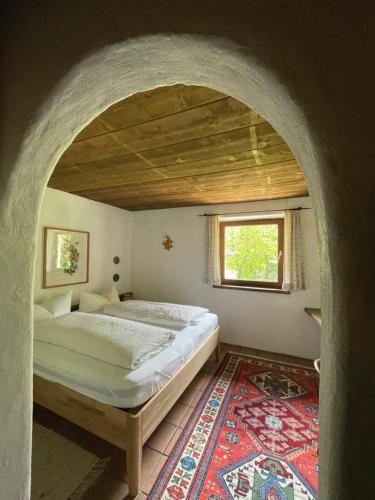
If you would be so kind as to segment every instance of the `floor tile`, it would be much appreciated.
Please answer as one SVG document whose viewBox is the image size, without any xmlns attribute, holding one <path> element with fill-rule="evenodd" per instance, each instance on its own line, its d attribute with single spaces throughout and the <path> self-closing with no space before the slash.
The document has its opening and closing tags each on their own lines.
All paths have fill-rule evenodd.
<svg viewBox="0 0 375 500">
<path fill-rule="evenodd" d="M 189 407 L 191 408 L 195 408 L 203 394 L 203 391 L 198 391 L 194 397 L 190 402 Z"/>
<path fill-rule="evenodd" d="M 158 427 L 148 440 L 146 446 L 162 454 L 173 435 L 176 429 L 176 426 L 168 422 L 163 421 Z"/>
<path fill-rule="evenodd" d="M 187 411 L 181 421 L 179 425 L 180 428 L 184 428 L 189 420 L 194 410 L 194 408 L 188 407 Z"/>
<path fill-rule="evenodd" d="M 233 350 L 233 348 L 236 347 L 230 344 L 225 343 L 221 343 L 221 347 L 220 345 L 221 351 L 223 353 L 225 353 L 229 351 Z"/>
<path fill-rule="evenodd" d="M 313 361 L 308 359 L 298 357 L 285 354 L 280 354 L 276 353 L 274 355 L 277 361 L 304 366 L 306 367 L 313 368 Z"/>
<path fill-rule="evenodd" d="M 161 457 L 161 453 L 157 452 L 146 446 L 143 447 L 142 467 L 141 480 L 142 485 L 147 479 L 149 475 Z"/>
<path fill-rule="evenodd" d="M 197 390 L 197 391 L 201 389 L 202 381 L 202 379 L 198 374 L 189 385 L 188 388 L 192 390 L 192 391 Z"/>
<path fill-rule="evenodd" d="M 302 358 L 296 357 L 295 359 L 296 361 L 294 362 L 298 365 L 300 365 L 309 368 L 314 368 L 314 361 L 309 359 Z"/>
<path fill-rule="evenodd" d="M 107 472 L 111 475 L 125 482 L 127 478 L 127 474 L 126 465 L 127 464 L 126 457 L 126 452 L 114 446 L 110 455 L 111 459 L 106 468 Z"/>
<path fill-rule="evenodd" d="M 251 356 L 258 356 L 259 351 L 255 349 L 247 347 L 241 347 L 240 350 L 241 353 Z"/>
<path fill-rule="evenodd" d="M 140 492 L 135 499 L 136 500 L 146 500 L 148 495 L 143 492 Z"/>
<path fill-rule="evenodd" d="M 213 363 L 211 362 L 206 365 L 205 373 L 211 376 L 215 373 L 219 365 L 219 363 Z"/>
<path fill-rule="evenodd" d="M 189 408 L 189 406 L 181 404 L 182 403 L 177 402 L 171 410 L 166 416 L 164 420 L 164 421 L 174 425 L 177 426 L 181 425 L 181 422 Z"/>
<path fill-rule="evenodd" d="M 178 427 L 175 432 L 167 446 L 165 450 L 164 451 L 164 455 L 169 456 L 170 454 L 173 450 L 183 430 L 183 429 Z"/>
<path fill-rule="evenodd" d="M 211 369 L 211 368 L 210 364 L 206 363 L 205 363 L 201 369 L 199 373 L 202 374 L 206 374 L 210 373 Z"/>
<path fill-rule="evenodd" d="M 220 365 L 221 363 L 221 361 L 217 360 L 215 360 L 212 364 L 212 369 L 211 371 L 215 372 Z"/>
<path fill-rule="evenodd" d="M 106 473 L 102 478 L 96 489 L 92 492 L 87 492 L 87 495 L 83 496 L 83 500 L 122 500 L 128 496 L 129 491 L 128 484 Z"/>
<path fill-rule="evenodd" d="M 276 354 L 271 352 L 262 350 L 258 350 L 257 352 L 257 356 L 259 356 L 259 357 L 273 361 L 276 361 L 277 359 Z"/>
<path fill-rule="evenodd" d="M 279 353 L 278 352 L 275 356 L 276 360 L 282 362 L 294 364 L 296 364 L 296 362 L 297 358 L 293 356 L 288 355 Z"/>
<path fill-rule="evenodd" d="M 188 387 L 181 396 L 178 401 L 178 403 L 188 406 L 189 406 L 191 402 L 197 394 L 198 390 L 196 387 L 192 386 L 193 387 Z"/>
<path fill-rule="evenodd" d="M 211 381 L 213 377 L 213 374 L 209 373 L 201 373 L 200 376 L 202 381 L 201 385 L 200 390 L 204 391 L 207 387 Z"/>
<path fill-rule="evenodd" d="M 168 458 L 167 456 L 163 455 L 162 455 L 153 469 L 146 480 L 142 487 L 142 492 L 148 495 L 156 480 L 162 468 L 165 464 Z"/>
</svg>

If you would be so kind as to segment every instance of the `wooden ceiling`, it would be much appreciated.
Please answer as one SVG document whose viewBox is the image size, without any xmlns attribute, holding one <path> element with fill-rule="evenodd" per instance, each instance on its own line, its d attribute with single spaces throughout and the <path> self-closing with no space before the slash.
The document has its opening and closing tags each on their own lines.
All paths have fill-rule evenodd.
<svg viewBox="0 0 375 500">
<path fill-rule="evenodd" d="M 233 98 L 205 87 L 174 85 L 136 94 L 115 104 L 92 121 L 77 137 L 61 157 L 49 182 L 50 187 L 129 210 L 142 210 L 306 196 L 308 192 L 304 178 L 289 147 L 269 123 L 245 105 Z"/>
</svg>

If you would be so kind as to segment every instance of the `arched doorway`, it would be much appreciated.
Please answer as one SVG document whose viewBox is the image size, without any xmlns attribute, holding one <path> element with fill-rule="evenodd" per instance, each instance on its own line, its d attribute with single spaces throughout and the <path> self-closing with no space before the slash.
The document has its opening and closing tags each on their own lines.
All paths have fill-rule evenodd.
<svg viewBox="0 0 375 500">
<path fill-rule="evenodd" d="M 6 434 L 10 436 L 8 447 L 23 450 L 14 456 L 18 464 L 17 475 L 28 477 L 30 445 L 30 438 L 23 438 L 30 433 L 31 395 L 31 305 L 35 235 L 39 208 L 46 183 L 58 159 L 76 134 L 97 115 L 113 103 L 133 93 L 163 85 L 177 83 L 206 85 L 231 95 L 248 104 L 268 120 L 290 145 L 306 176 L 315 206 L 319 229 L 321 255 L 325 263 L 323 275 L 323 294 L 325 329 L 332 323 L 330 294 L 331 286 L 331 272 L 326 231 L 328 220 L 324 202 L 326 198 L 321 185 L 318 149 L 302 109 L 293 100 L 288 87 L 266 68 L 261 67 L 249 55 L 245 57 L 241 50 L 229 43 L 196 37 L 155 35 L 150 37 L 135 39 L 100 50 L 82 60 L 55 87 L 36 114 L 34 122 L 29 125 L 22 141 L 15 140 L 9 151 L 10 176 L 2 189 L 1 207 L 2 237 L 3 287 L 1 293 L 1 309 L 4 319 L 3 326 L 5 333 L 2 339 L 8 359 L 3 368 L 14 376 L 7 386 L 4 407 L 11 409 L 3 421 Z M 320 448 L 322 477 L 322 498 L 328 498 L 329 482 L 325 480 L 328 451 L 333 466 L 338 460 L 340 450 L 333 454 L 335 432 L 328 438 L 328 431 L 331 427 L 331 411 L 336 403 L 329 397 L 329 372 L 324 370 L 325 358 L 337 353 L 323 349 L 323 384 L 326 388 L 322 394 L 322 443 Z M 19 484 L 10 473 L 5 484 L 9 491 L 20 492 Z M 14 308 L 14 297 L 20 298 L 18 309 Z M 344 390 L 339 399 L 344 404 L 346 394 Z M 14 426 L 18 426 L 18 436 L 14 436 Z M 6 266 L 10 253 L 14 257 Z M 28 483 L 21 486 L 27 493 Z M 340 379 L 335 389 L 340 389 Z M 337 404 L 336 411 L 343 407 Z"/>
</svg>

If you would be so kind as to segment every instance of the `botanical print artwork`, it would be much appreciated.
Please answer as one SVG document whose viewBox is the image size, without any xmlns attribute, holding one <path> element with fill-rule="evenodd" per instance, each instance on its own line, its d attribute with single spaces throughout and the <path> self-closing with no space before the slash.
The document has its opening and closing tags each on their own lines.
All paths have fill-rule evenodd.
<svg viewBox="0 0 375 500">
<path fill-rule="evenodd" d="M 71 275 L 75 274 L 78 269 L 78 264 L 80 255 L 78 249 L 80 245 L 79 241 L 72 242 L 72 235 L 68 234 L 61 235 L 61 266 L 64 272 Z"/>
<path fill-rule="evenodd" d="M 56 228 L 45 228 L 44 233 L 44 247 L 45 251 L 44 256 L 43 283 L 44 288 L 69 285 L 88 282 L 89 246 L 89 233 L 85 231 L 71 230 Z"/>
<path fill-rule="evenodd" d="M 317 448 L 319 429 L 317 375 L 313 370 L 232 353 L 228 353 L 199 402 L 184 431 L 175 449 L 164 466 L 148 498 L 155 500 L 178 500 L 198 498 L 213 500 L 245 499 L 252 500 L 316 500 L 318 483 Z"/>
</svg>

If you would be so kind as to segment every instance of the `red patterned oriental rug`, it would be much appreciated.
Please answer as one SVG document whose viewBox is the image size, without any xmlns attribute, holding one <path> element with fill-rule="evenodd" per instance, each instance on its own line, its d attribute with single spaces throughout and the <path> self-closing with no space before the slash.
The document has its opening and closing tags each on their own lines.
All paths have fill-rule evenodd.
<svg viewBox="0 0 375 500">
<path fill-rule="evenodd" d="M 202 499 L 213 500 L 245 499 L 254 500 L 308 500 L 317 499 L 317 449 L 319 425 L 318 418 L 318 386 L 316 374 L 313 370 L 238 354 L 228 353 L 202 396 L 179 441 L 162 470 L 148 498 L 158 500 Z"/>
</svg>

